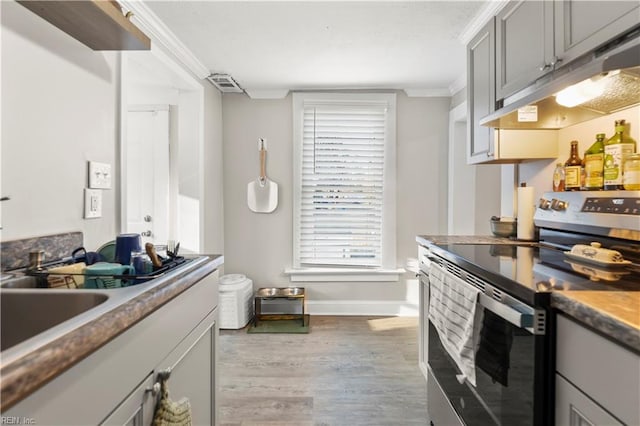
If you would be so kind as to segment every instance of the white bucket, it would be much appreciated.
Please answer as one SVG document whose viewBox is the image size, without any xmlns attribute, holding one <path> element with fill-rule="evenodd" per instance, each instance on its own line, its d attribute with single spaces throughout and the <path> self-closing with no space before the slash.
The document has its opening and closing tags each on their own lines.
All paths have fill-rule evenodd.
<svg viewBox="0 0 640 426">
<path fill-rule="evenodd" d="M 252 280 L 241 274 L 229 274 L 221 277 L 219 281 L 219 328 L 224 329 L 240 329 L 247 325 L 253 315 L 254 306 L 253 301 L 253 285 Z"/>
</svg>

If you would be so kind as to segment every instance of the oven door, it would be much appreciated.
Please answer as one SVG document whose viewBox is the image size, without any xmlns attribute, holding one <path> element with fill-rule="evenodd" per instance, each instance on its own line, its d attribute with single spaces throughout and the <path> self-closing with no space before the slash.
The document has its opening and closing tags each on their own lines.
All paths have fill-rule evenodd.
<svg viewBox="0 0 640 426">
<path fill-rule="evenodd" d="M 535 334 L 531 327 L 514 325 L 514 316 L 518 314 L 509 307 L 500 308 L 494 300 L 488 301 L 485 295 L 481 296 L 478 308 L 483 307 L 483 313 L 475 358 L 476 376 L 476 387 L 465 381 L 461 384 L 456 377 L 461 373 L 441 343 L 438 333 L 431 321 L 428 322 L 428 368 L 431 378 L 435 378 L 437 385 L 433 384 L 428 389 L 438 389 L 455 411 L 461 424 L 470 425 L 553 425 L 551 403 L 553 397 L 550 385 L 552 376 L 547 349 L 547 335 Z M 430 408 L 431 423 L 436 426 L 450 424 L 450 419 L 438 418 L 437 411 Z M 489 306 L 482 306 L 484 300 Z"/>
</svg>

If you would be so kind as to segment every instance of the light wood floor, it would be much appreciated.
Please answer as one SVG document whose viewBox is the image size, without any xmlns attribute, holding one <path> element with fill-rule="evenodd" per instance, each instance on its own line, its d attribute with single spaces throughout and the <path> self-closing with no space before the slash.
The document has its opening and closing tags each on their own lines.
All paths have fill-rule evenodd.
<svg viewBox="0 0 640 426">
<path fill-rule="evenodd" d="M 418 367 L 418 318 L 312 316 L 310 334 L 247 334 L 245 330 L 221 330 L 219 342 L 219 413 L 221 426 L 274 425 L 301 426 L 311 425 L 352 426 L 365 425 L 403 426 L 428 424 L 426 406 L 426 383 Z"/>
</svg>

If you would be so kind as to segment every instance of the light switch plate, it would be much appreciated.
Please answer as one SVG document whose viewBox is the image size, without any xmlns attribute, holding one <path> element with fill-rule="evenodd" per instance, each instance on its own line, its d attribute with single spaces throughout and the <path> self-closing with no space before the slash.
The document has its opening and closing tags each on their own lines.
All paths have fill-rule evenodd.
<svg viewBox="0 0 640 426">
<path fill-rule="evenodd" d="M 98 218 L 102 216 L 102 190 L 90 189 L 84 188 L 84 219 Z"/>
<path fill-rule="evenodd" d="M 111 189 L 112 176 L 111 169 L 111 165 L 107 163 L 102 163 L 91 161 L 89 161 L 88 170 L 89 176 L 89 180 L 88 182 L 89 188 L 98 189 Z"/>
</svg>

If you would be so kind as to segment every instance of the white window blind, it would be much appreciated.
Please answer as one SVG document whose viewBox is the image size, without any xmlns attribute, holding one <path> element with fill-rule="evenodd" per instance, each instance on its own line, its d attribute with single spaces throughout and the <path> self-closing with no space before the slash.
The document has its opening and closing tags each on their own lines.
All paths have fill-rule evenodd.
<svg viewBox="0 0 640 426">
<path fill-rule="evenodd" d="M 385 145 L 387 138 L 387 103 L 378 101 L 356 102 L 305 102 L 302 109 L 301 142 L 301 161 L 297 219 L 294 248 L 299 266 L 314 265 L 365 267 L 380 267 L 383 263 L 383 238 L 385 162 Z"/>
</svg>

